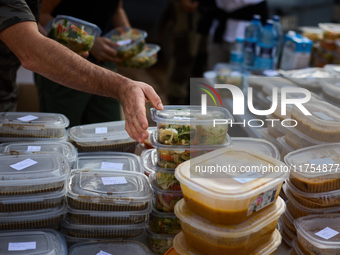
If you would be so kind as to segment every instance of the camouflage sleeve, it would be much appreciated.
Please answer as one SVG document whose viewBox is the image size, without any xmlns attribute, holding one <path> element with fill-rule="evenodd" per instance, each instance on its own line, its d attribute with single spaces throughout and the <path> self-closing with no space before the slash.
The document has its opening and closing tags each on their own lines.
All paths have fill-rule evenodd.
<svg viewBox="0 0 340 255">
<path fill-rule="evenodd" d="M 26 21 L 36 21 L 36 20 L 25 0 L 0 0 L 0 32 L 6 28 L 15 24 Z"/>
</svg>

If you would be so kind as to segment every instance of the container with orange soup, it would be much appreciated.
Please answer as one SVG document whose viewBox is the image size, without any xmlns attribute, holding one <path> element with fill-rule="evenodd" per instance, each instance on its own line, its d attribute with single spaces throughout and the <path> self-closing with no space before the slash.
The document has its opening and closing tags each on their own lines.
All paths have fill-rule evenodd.
<svg viewBox="0 0 340 255">
<path fill-rule="evenodd" d="M 184 198 L 189 209 L 201 216 L 214 222 L 221 224 L 238 224 L 257 214 L 264 208 L 275 202 L 280 192 L 283 180 L 288 177 L 289 171 L 286 165 L 280 161 L 252 150 L 231 147 L 214 151 L 195 158 L 185 162 L 178 166 L 175 171 L 175 175 L 180 184 Z"/>
</svg>

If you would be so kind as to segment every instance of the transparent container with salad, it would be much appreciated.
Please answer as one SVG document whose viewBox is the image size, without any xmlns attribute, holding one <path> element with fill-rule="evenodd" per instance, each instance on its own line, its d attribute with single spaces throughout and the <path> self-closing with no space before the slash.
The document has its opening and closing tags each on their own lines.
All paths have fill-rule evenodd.
<svg viewBox="0 0 340 255">
<path fill-rule="evenodd" d="M 108 38 L 118 46 L 114 47 L 117 52 L 117 56 L 123 60 L 131 58 L 135 56 L 144 50 L 145 46 L 145 38 L 147 37 L 147 33 L 145 31 L 134 28 L 118 27 L 105 34 L 104 37 Z"/>
<path fill-rule="evenodd" d="M 162 255 L 166 253 L 173 245 L 173 240 L 175 236 L 176 235 L 158 234 L 153 232 L 148 228 L 145 229 L 145 230 L 147 238 L 147 244 L 151 251 L 156 254 Z"/>
<path fill-rule="evenodd" d="M 159 111 L 154 108 L 151 109 L 151 117 L 157 124 L 158 128 L 157 132 L 158 136 L 158 142 L 163 144 L 170 145 L 217 145 L 224 144 L 227 140 L 228 122 L 233 121 L 233 117 L 227 109 L 220 107 L 207 106 L 207 110 L 206 115 L 202 115 L 201 110 L 201 106 L 165 106 L 163 111 Z M 214 128 L 214 119 L 225 119 L 225 124 L 216 124 Z"/>
<path fill-rule="evenodd" d="M 160 46 L 159 46 L 155 44 L 146 44 L 144 50 L 137 55 L 131 58 L 124 60 L 121 64 L 122 66 L 130 68 L 148 68 L 152 66 L 157 62 L 158 58 L 157 54 L 160 50 Z"/>
<path fill-rule="evenodd" d="M 153 208 L 152 212 L 150 213 L 149 222 L 149 226 L 151 231 L 158 234 L 166 234 L 171 235 L 178 234 L 181 230 L 180 222 L 176 215 L 174 213 L 160 212 Z"/>
<path fill-rule="evenodd" d="M 4 141 L 7 137 L 11 138 L 63 138 L 67 132 L 65 128 L 69 126 L 69 121 L 65 116 L 61 114 L 51 113 L 27 112 L 2 112 L 0 115 L 0 133 Z"/>
<path fill-rule="evenodd" d="M 57 15 L 45 28 L 48 32 L 48 37 L 53 39 L 67 47 L 73 51 L 79 53 L 91 50 L 95 38 L 101 34 L 101 29 L 97 25 L 69 16 L 61 15 Z"/>
<path fill-rule="evenodd" d="M 176 168 L 175 175 L 180 182 L 182 193 L 189 209 L 201 216 L 214 222 L 221 224 L 237 224 L 247 220 L 250 217 L 259 213 L 266 207 L 275 202 L 280 192 L 283 180 L 288 177 L 289 172 L 287 166 L 280 161 L 256 151 L 232 147 L 211 152 L 183 163 Z M 211 167 L 215 167 L 215 172 L 210 171 Z M 277 173 L 274 169 L 278 169 Z"/>
<path fill-rule="evenodd" d="M 264 244 L 269 241 L 277 225 L 279 219 L 285 210 L 285 202 L 280 198 L 278 198 L 275 203 L 265 209 L 260 213 L 242 223 L 230 225 L 218 224 L 200 216 L 190 210 L 183 199 L 176 204 L 175 209 L 175 215 L 179 218 L 185 239 L 188 245 L 208 255 L 223 254 L 237 254 L 241 255 L 250 253 L 254 248 Z"/>
</svg>

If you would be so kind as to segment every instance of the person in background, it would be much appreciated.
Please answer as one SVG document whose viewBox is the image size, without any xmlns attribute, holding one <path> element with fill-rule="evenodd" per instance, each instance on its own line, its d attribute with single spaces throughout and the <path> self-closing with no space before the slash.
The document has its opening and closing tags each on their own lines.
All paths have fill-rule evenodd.
<svg viewBox="0 0 340 255">
<path fill-rule="evenodd" d="M 40 111 L 61 113 L 67 116 L 70 121 L 70 126 L 120 120 L 120 105 L 118 101 L 114 99 L 82 92 L 65 87 L 46 78 L 38 74 L 35 74 L 35 82 L 38 90 Z M 98 25 L 104 34 L 115 27 L 130 27 L 130 23 L 124 10 L 122 0 L 109 0 L 101 1 L 100 5 L 96 1 L 82 0 L 43 0 L 40 13 L 40 18 L 39 22 L 43 27 L 57 15 L 66 15 L 81 19 Z M 96 64 L 103 66 L 103 62 L 119 63 L 120 59 L 116 57 L 116 52 L 114 49 L 115 43 L 104 37 L 97 37 L 91 50 L 88 60 Z M 112 70 L 116 71 L 116 67 Z M 110 65 L 111 70 L 113 65 Z"/>
<path fill-rule="evenodd" d="M 0 0 L 0 62 L 1 66 L 0 77 L 0 111 L 6 111 L 13 110 L 18 94 L 18 89 L 15 83 L 16 73 L 20 65 L 27 69 L 47 77 L 53 81 L 73 89 L 95 94 L 120 100 L 125 114 L 126 122 L 125 128 L 131 137 L 139 142 L 143 142 L 148 136 L 147 128 L 148 124 L 146 117 L 145 103 L 149 101 L 159 110 L 164 109 L 161 100 L 155 92 L 152 87 L 142 82 L 134 81 L 111 71 L 93 64 L 57 42 L 44 36 L 39 32 L 37 22 L 41 2 L 38 0 L 12 0 L 10 1 Z"/>
</svg>

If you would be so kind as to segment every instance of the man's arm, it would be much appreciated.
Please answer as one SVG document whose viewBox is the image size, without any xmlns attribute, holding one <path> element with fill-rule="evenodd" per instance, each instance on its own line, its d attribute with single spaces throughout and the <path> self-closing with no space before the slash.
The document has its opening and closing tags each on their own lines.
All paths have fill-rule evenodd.
<svg viewBox="0 0 340 255">
<path fill-rule="evenodd" d="M 120 0 L 118 4 L 117 8 L 113 16 L 112 17 L 112 26 L 115 27 L 131 27 L 127 16 L 124 9 L 123 8 L 123 0 Z"/>
<path fill-rule="evenodd" d="M 19 59 L 24 67 L 32 71 L 40 74 L 58 83 L 77 90 L 118 99 L 122 104 L 125 113 L 126 121 L 126 129 L 130 136 L 136 140 L 141 142 L 149 136 L 146 130 L 148 126 L 146 115 L 145 102 L 149 100 L 157 109 L 162 110 L 163 107 L 160 99 L 151 86 L 141 82 L 137 82 L 95 65 L 89 62 L 60 44 L 46 37 L 39 33 L 37 25 L 35 22 L 28 21 L 15 24 L 7 28 L 0 32 L 0 38 L 13 52 Z"/>
</svg>

